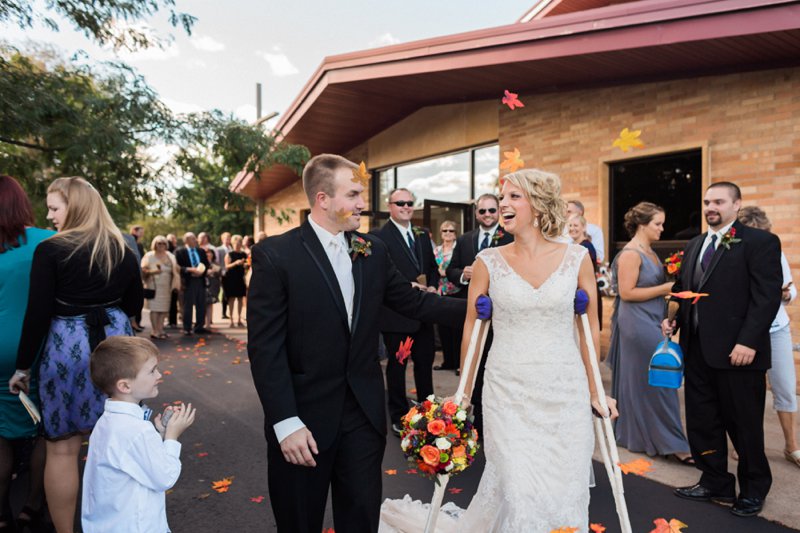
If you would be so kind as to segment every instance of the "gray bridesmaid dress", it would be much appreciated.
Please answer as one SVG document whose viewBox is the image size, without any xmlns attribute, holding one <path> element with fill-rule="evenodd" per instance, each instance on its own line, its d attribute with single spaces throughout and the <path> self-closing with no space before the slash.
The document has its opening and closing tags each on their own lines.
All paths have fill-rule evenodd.
<svg viewBox="0 0 800 533">
<path fill-rule="evenodd" d="M 614 306 L 608 363 L 612 370 L 612 396 L 616 398 L 620 415 L 615 424 L 615 433 L 618 444 L 634 452 L 643 452 L 650 456 L 690 452 L 680 416 L 680 405 L 677 390 L 650 386 L 648 382 L 648 371 L 649 361 L 659 342 L 663 341 L 660 325 L 665 315 L 666 299 L 659 297 L 641 302 L 625 302 L 617 295 Z M 656 264 L 639 250 L 623 249 L 615 258 L 611 267 L 615 291 L 619 256 L 623 253 L 640 253 L 641 264 L 636 287 L 641 288 L 659 285 L 667 282 L 663 266 Z"/>
</svg>

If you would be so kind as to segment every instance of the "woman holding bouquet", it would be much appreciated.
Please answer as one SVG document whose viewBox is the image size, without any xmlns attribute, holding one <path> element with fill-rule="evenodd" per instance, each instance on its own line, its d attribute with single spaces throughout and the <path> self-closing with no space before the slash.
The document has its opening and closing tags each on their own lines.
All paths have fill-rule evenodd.
<svg viewBox="0 0 800 533">
<path fill-rule="evenodd" d="M 45 491 L 52 520 L 57 533 L 73 532 L 79 483 L 78 463 L 81 444 L 103 412 L 106 395 L 94 386 L 89 375 L 89 356 L 96 345 L 106 337 L 133 334 L 129 319 L 142 309 L 143 291 L 139 263 L 112 219 L 99 193 L 85 179 L 78 177 L 57 178 L 47 190 L 47 217 L 59 233 L 39 243 L 34 253 L 31 270 L 29 294 L 16 363 L 17 370 L 9 382 L 11 392 L 29 389 L 33 363 L 38 360 L 39 393 L 44 434 L 46 440 Z"/>
<path fill-rule="evenodd" d="M 625 227 L 632 240 L 615 256 L 611 268 L 617 296 L 615 301 L 608 362 L 612 369 L 612 395 L 618 400 L 621 414 L 615 425 L 617 443 L 633 452 L 643 452 L 650 456 L 659 455 L 670 456 L 687 465 L 694 465 L 680 417 L 680 407 L 677 390 L 648 385 L 648 369 L 650 357 L 662 339 L 660 328 L 666 306 L 665 296 L 669 294 L 673 284 L 667 281 L 662 263 L 651 247 L 652 242 L 657 241 L 662 233 L 665 216 L 663 208 L 648 202 L 640 202 L 625 213 Z"/>
</svg>

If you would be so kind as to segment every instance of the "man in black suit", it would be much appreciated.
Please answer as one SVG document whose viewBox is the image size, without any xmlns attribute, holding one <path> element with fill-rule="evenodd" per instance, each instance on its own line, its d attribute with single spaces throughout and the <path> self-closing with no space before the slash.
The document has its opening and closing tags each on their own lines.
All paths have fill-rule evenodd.
<svg viewBox="0 0 800 533">
<path fill-rule="evenodd" d="M 183 316 L 183 335 L 192 335 L 192 317 L 194 308 L 196 316 L 194 332 L 200 334 L 209 332 L 204 326 L 205 322 L 206 294 L 205 278 L 207 270 L 210 266 L 205 251 L 198 247 L 197 239 L 193 233 L 189 232 L 183 236 L 184 246 L 176 250 L 175 254 L 180 270 L 184 289 L 182 310 Z"/>
<path fill-rule="evenodd" d="M 734 503 L 731 512 L 738 516 L 754 516 L 760 512 L 771 484 L 771 472 L 764 450 L 763 418 L 766 392 L 765 374 L 771 363 L 769 328 L 781 302 L 782 276 L 779 239 L 768 232 L 744 226 L 736 219 L 742 197 L 737 185 L 727 182 L 717 182 L 708 187 L 704 199 L 704 213 L 709 229 L 689 242 L 684 253 L 684 262 L 672 292 L 687 290 L 709 294 L 692 305 L 691 300 L 681 300 L 677 324 L 681 330 L 680 343 L 685 356 L 685 386 L 687 433 L 693 457 L 702 474 L 697 485 L 675 489 L 676 495 L 685 499 Z M 740 458 L 736 477 L 727 471 L 727 432 Z M 666 320 L 662 323 L 663 334 L 672 334 L 677 323 Z M 737 476 L 739 483 L 739 496 L 735 497 Z"/>
<path fill-rule="evenodd" d="M 381 500 L 381 464 L 386 442 L 386 423 L 383 378 L 378 357 L 378 319 L 383 305 L 420 320 L 455 324 L 465 320 L 465 302 L 416 290 L 396 269 L 382 240 L 356 232 L 365 204 L 361 196 L 365 186 L 353 173 L 358 167 L 340 156 L 325 154 L 310 159 L 303 172 L 303 185 L 311 206 L 310 216 L 302 226 L 259 242 L 251 252 L 253 271 L 248 298 L 248 349 L 254 382 L 263 407 L 268 448 L 268 485 L 278 532 L 313 533 L 321 532 L 328 491 L 331 486 L 335 528 L 339 531 L 377 532 Z"/>
<path fill-rule="evenodd" d="M 499 200 L 494 194 L 484 194 L 478 197 L 475 206 L 475 217 L 479 224 L 477 229 L 465 233 L 458 238 L 450 263 L 446 271 L 448 279 L 453 283 L 463 288 L 453 296 L 460 298 L 467 298 L 469 284 L 472 274 L 472 266 L 479 251 L 491 247 L 501 246 L 513 242 L 513 236 L 505 232 L 499 224 Z M 486 358 L 492 343 L 493 333 L 490 329 L 479 366 L 471 401 L 476 424 L 480 430 L 482 426 L 482 392 L 483 380 Z M 459 340 L 463 335 L 463 323 L 453 332 Z M 445 369 L 448 367 L 435 367 L 435 370 Z"/>
<path fill-rule="evenodd" d="M 413 341 L 410 358 L 414 361 L 414 376 L 417 398 L 420 403 L 433 392 L 432 368 L 435 352 L 433 327 L 431 323 L 423 323 L 405 317 L 384 306 L 379 321 L 379 327 L 383 337 L 388 357 L 386 372 L 388 407 L 392 431 L 396 436 L 400 436 L 401 419 L 408 411 L 409 407 L 406 394 L 406 362 L 400 363 L 395 355 L 400 345 L 409 336 Z M 415 198 L 409 190 L 400 188 L 390 192 L 388 199 L 390 219 L 384 226 L 374 232 L 386 245 L 393 263 L 406 280 L 418 289 L 436 293 L 439 281 L 438 269 L 433 253 L 433 247 L 428 229 L 413 226 L 411 220 L 413 216 Z"/>
</svg>

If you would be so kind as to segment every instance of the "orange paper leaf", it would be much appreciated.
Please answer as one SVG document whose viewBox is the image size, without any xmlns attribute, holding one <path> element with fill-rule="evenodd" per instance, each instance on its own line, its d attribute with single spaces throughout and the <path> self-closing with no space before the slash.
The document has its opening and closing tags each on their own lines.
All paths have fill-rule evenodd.
<svg viewBox="0 0 800 533">
<path fill-rule="evenodd" d="M 342 208 L 336 212 L 337 221 L 340 223 L 344 223 L 348 221 L 349 218 L 353 215 L 353 211 L 346 211 Z"/>
<path fill-rule="evenodd" d="M 698 293 L 691 291 L 682 291 L 677 293 L 669 293 L 671 296 L 682 299 L 693 299 L 692 304 L 695 304 L 700 298 L 706 296 L 710 295 L 707 293 Z"/>
<path fill-rule="evenodd" d="M 508 169 L 509 172 L 515 172 L 519 168 L 524 167 L 524 161 L 520 157 L 520 153 L 518 148 L 514 148 L 513 152 L 504 152 L 505 160 L 500 164 L 500 168 L 504 169 Z"/>
<path fill-rule="evenodd" d="M 409 335 L 404 341 L 400 343 L 398 350 L 395 354 L 398 362 L 404 364 L 406 360 L 411 354 L 411 349 L 414 341 Z"/>
<path fill-rule="evenodd" d="M 652 462 L 648 461 L 644 459 L 637 459 L 627 463 L 617 463 L 623 473 L 628 474 L 634 474 L 642 476 L 652 471 Z"/>
<path fill-rule="evenodd" d="M 638 138 L 641 134 L 641 130 L 630 131 L 627 127 L 620 132 L 620 136 L 612 144 L 613 147 L 619 147 L 623 152 L 627 152 L 632 148 L 644 148 L 644 143 Z"/>
<path fill-rule="evenodd" d="M 668 522 L 663 518 L 658 518 L 654 520 L 655 528 L 649 533 L 680 533 L 682 529 L 688 527 L 686 524 L 674 518 Z"/>
<path fill-rule="evenodd" d="M 578 531 L 578 527 L 561 527 L 563 528 L 554 529 L 549 533 L 574 533 Z"/>
<path fill-rule="evenodd" d="M 606 529 L 605 527 L 600 524 L 596 523 L 592 523 L 591 525 L 590 523 L 590 530 L 595 533 L 603 533 Z"/>
<path fill-rule="evenodd" d="M 518 94 L 505 90 L 504 92 L 504 96 L 502 99 L 502 103 L 508 106 L 512 111 L 517 107 L 525 107 L 523 103 L 518 99 Z"/>
<path fill-rule="evenodd" d="M 221 479 L 223 480 L 213 481 L 212 484 L 212 489 L 219 493 L 223 493 L 228 491 L 231 484 L 232 484 L 233 476 L 226 478 Z"/>
<path fill-rule="evenodd" d="M 357 169 L 353 169 L 353 177 L 352 181 L 361 184 L 365 188 L 367 188 L 371 175 L 367 170 L 364 162 L 362 161 Z"/>
<path fill-rule="evenodd" d="M 385 473 L 388 475 L 395 475 L 397 474 L 397 470 L 395 469 L 390 469 L 385 471 Z"/>
</svg>

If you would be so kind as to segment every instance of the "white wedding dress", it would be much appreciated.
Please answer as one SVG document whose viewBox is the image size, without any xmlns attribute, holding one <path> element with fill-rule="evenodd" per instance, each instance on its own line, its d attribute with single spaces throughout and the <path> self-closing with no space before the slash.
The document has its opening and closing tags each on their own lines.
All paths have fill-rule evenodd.
<svg viewBox="0 0 800 533">
<path fill-rule="evenodd" d="M 483 391 L 483 415 L 484 433 L 481 437 L 486 464 L 477 492 L 466 510 L 459 509 L 451 503 L 444 506 L 437 523 L 437 532 L 505 532 L 548 533 L 555 529 L 570 527 L 587 532 L 591 464 L 594 442 L 587 377 L 577 343 L 573 305 L 580 264 L 587 251 L 583 246 L 568 244 L 561 265 L 536 289 L 511 269 L 498 248 L 488 248 L 477 255 L 488 268 L 490 278 L 489 293 L 493 303 L 494 340 L 487 359 Z M 428 506 L 407 496 L 402 500 L 385 500 L 381 512 L 381 533 L 423 532 Z"/>
</svg>

